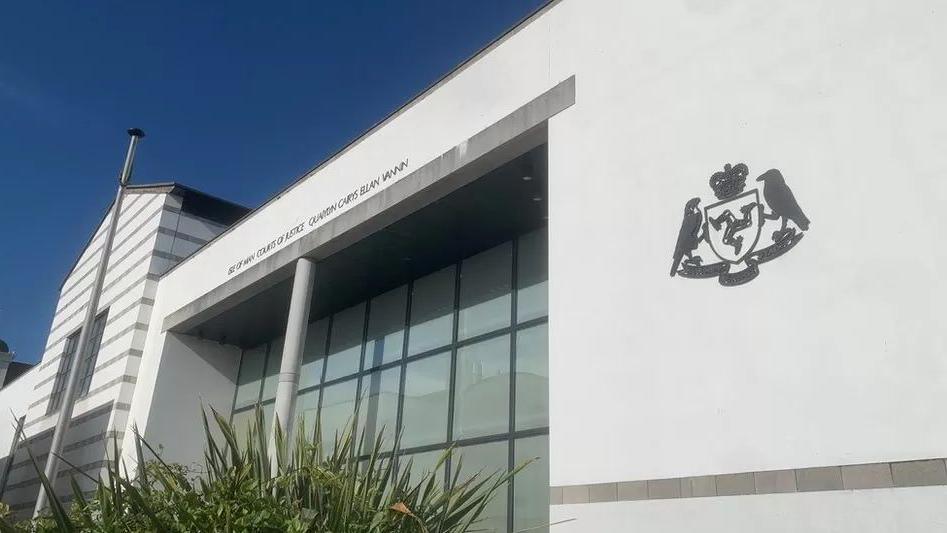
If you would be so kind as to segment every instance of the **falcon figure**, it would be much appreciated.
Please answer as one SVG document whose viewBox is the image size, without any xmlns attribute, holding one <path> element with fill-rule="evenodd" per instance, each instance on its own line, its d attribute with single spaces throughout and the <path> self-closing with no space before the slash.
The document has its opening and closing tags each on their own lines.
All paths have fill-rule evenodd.
<svg viewBox="0 0 947 533">
<path fill-rule="evenodd" d="M 693 198 L 686 203 L 684 210 L 684 215 L 673 256 L 673 261 L 670 273 L 671 278 L 675 275 L 685 254 L 689 259 L 693 259 L 692 254 L 697 247 L 701 239 L 699 235 L 702 224 L 702 215 L 698 207 L 700 200 L 699 198 Z"/>
</svg>

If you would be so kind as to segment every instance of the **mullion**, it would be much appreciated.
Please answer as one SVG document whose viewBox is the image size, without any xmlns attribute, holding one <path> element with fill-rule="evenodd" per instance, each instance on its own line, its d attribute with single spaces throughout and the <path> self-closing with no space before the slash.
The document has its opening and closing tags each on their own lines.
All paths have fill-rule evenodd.
<svg viewBox="0 0 947 533">
<path fill-rule="evenodd" d="M 236 384 L 233 401 L 232 401 L 230 421 L 233 422 L 233 416 L 238 413 L 243 411 L 244 409 L 237 410 L 236 403 L 237 396 L 236 389 L 238 389 L 240 384 L 240 379 L 245 370 L 243 366 L 244 361 L 247 350 L 242 350 L 238 367 L 238 373 L 236 381 Z"/>
<path fill-rule="evenodd" d="M 262 395 L 269 365 L 269 360 L 271 349 L 273 343 L 274 342 L 270 341 L 266 343 L 266 349 L 264 357 L 264 361 L 260 379 L 257 404 L 262 405 L 263 400 Z"/>
<path fill-rule="evenodd" d="M 403 346 L 400 361 L 394 362 L 400 366 L 399 395 L 397 400 L 398 404 L 396 419 L 396 423 L 393 449 L 396 454 L 395 461 L 395 471 L 399 473 L 400 467 L 400 452 L 398 449 L 400 446 L 400 438 L 402 429 L 407 365 L 407 358 L 410 330 L 410 325 L 413 294 L 413 280 L 410 280 L 407 285 L 407 290 L 405 308 L 405 314 L 403 334 Z"/>
<path fill-rule="evenodd" d="M 457 348 L 459 325 L 460 287 L 462 275 L 462 261 L 458 261 L 454 266 L 455 272 L 455 277 L 453 301 L 453 314 L 452 337 L 450 348 L 450 368 L 448 392 L 448 410 L 447 433 L 447 443 L 453 442 L 453 431 L 456 388 Z M 447 466 L 447 473 L 451 472 L 453 467 L 453 457 L 448 457 L 446 462 Z"/>
<path fill-rule="evenodd" d="M 515 422 L 516 390 L 516 344 L 517 330 L 515 326 L 517 315 L 518 267 L 518 259 L 519 237 L 512 240 L 511 291 L 511 316 L 510 351 L 509 418 L 508 432 L 510 437 L 508 447 L 508 468 L 507 472 L 511 472 L 515 466 L 515 441 L 512 437 L 516 428 Z M 514 524 L 514 502 L 515 480 L 511 478 L 508 483 L 507 498 L 507 530 L 512 532 Z"/>
<path fill-rule="evenodd" d="M 358 434 L 359 414 L 362 399 L 361 397 L 362 381 L 366 378 L 364 361 L 366 350 L 369 321 L 369 317 L 371 309 L 371 298 L 368 298 L 365 303 L 365 308 L 363 314 L 363 328 L 361 338 L 361 344 L 359 354 L 359 370 L 356 375 L 356 384 L 355 407 L 353 414 L 352 427 L 352 437 L 353 439 L 352 454 L 357 455 L 357 448 L 360 440 Z"/>
<path fill-rule="evenodd" d="M 319 382 L 319 394 L 317 402 L 317 426 L 321 426 L 322 421 L 321 416 L 323 393 L 326 387 L 325 378 L 327 374 L 327 368 L 329 363 L 330 347 L 334 318 L 334 314 L 328 316 L 326 339 L 325 340 L 324 361 L 322 368 L 321 376 Z M 319 436 L 321 440 L 321 427 L 319 427 L 320 432 Z M 324 446 L 325 446 L 325 443 L 320 443 Z"/>
</svg>

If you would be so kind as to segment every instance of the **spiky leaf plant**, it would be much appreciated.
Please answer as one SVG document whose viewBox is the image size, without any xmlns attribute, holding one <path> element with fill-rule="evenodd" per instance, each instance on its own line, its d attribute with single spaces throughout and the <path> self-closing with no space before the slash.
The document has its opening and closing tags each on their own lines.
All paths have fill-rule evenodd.
<svg viewBox="0 0 947 533">
<path fill-rule="evenodd" d="M 121 460 L 117 440 L 113 440 L 110 464 L 99 480 L 73 469 L 96 483 L 93 493 L 84 493 L 73 476 L 73 502 L 69 510 L 53 492 L 39 465 L 35 467 L 49 496 L 50 506 L 47 516 L 15 525 L 0 515 L 0 531 L 193 532 L 353 532 L 453 533 L 477 531 L 477 521 L 492 498 L 525 464 L 509 473 L 462 474 L 462 458 L 456 457 L 448 479 L 439 481 L 437 473 L 454 453 L 450 448 L 443 453 L 434 469 L 419 478 L 412 477 L 410 462 L 395 470 L 395 453 L 384 453 L 383 435 L 371 442 L 369 454 L 360 456 L 356 451 L 365 449 L 364 435 L 356 437 L 353 422 L 330 443 L 321 443 L 319 423 L 310 433 L 301 425 L 291 442 L 277 425 L 271 449 L 262 412 L 258 407 L 246 435 L 238 435 L 233 427 L 215 411 L 203 415 L 206 444 L 203 472 L 191 472 L 177 464 L 167 464 L 135 431 L 138 469 L 133 477 Z"/>
</svg>

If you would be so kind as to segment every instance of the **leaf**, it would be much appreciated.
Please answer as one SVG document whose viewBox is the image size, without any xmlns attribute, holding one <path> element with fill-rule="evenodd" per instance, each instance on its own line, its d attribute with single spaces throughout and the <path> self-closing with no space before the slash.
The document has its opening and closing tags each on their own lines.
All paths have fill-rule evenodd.
<svg viewBox="0 0 947 533">
<path fill-rule="evenodd" d="M 402 502 L 398 502 L 393 505 L 389 507 L 390 510 L 411 516 L 415 516 L 406 505 Z"/>
</svg>

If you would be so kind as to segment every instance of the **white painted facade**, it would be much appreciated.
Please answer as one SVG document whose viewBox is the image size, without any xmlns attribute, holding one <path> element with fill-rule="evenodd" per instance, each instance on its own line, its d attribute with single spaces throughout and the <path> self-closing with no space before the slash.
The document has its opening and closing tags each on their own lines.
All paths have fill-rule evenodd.
<svg viewBox="0 0 947 533">
<path fill-rule="evenodd" d="M 946 483 L 947 427 L 940 423 L 947 394 L 947 341 L 941 304 L 947 296 L 938 212 L 947 202 L 947 108 L 940 97 L 947 89 L 947 14 L 936 1 L 754 3 L 734 0 L 648 2 L 564 0 L 553 3 L 367 134 L 166 273 L 173 259 L 128 264 L 102 300 L 122 309 L 148 298 L 149 304 L 109 325 L 111 334 L 132 329 L 100 354 L 100 362 L 141 351 L 97 373 L 93 389 L 130 374 L 136 379 L 100 393 L 128 407 L 108 423 L 129 449 L 132 424 L 176 462 L 200 460 L 200 402 L 229 414 L 240 349 L 173 331 L 175 325 L 240 301 L 273 278 L 287 279 L 287 261 L 305 254 L 318 256 L 357 230 L 344 216 L 363 204 L 383 218 L 437 185 L 426 169 L 468 156 L 480 134 L 572 78 L 575 101 L 543 121 L 548 153 L 550 518 L 556 531 L 936 531 L 947 522 L 941 502 Z M 707 179 L 727 162 L 747 164 L 752 179 L 773 167 L 782 171 L 813 226 L 791 252 L 760 267 L 760 277 L 741 287 L 722 287 L 714 280 L 667 276 L 684 203 L 692 197 L 712 198 Z M 53 372 L 58 338 L 74 327 L 83 259 L 65 286 L 35 394 L 37 403 Z M 895 487 L 846 489 L 856 482 L 851 465 L 875 465 Z M 162 201 L 142 198 L 124 210 L 143 209 L 139 222 L 145 235 L 163 223 Z M 790 472 L 792 491 L 764 495 L 762 478 L 774 472 Z M 713 485 L 713 496 L 688 495 L 682 481 L 695 477 Z M 39 402 L 29 412 L 30 431 L 51 427 Z M 136 258 L 173 245 L 156 235 Z M 396 168 L 392 178 L 361 194 L 360 187 Z M 749 480 L 749 488 L 723 489 L 732 480 Z M 132 296 L 119 287 L 146 278 Z M 77 416 L 96 405 L 89 399 L 77 405 Z M 193 250 L 162 249 L 179 258 Z M 315 219 L 330 204 L 336 211 Z"/>
<path fill-rule="evenodd" d="M 145 338 L 160 275 L 224 229 L 225 225 L 182 210 L 182 193 L 172 185 L 130 187 L 127 191 L 111 253 L 97 314 L 108 312 L 88 392 L 75 401 L 74 426 L 65 441 L 64 459 L 95 477 L 106 459 L 106 447 L 111 448 L 113 437 L 121 441 L 127 424 L 127 415 L 134 391 Z M 82 324 L 111 212 L 109 210 L 64 281 L 41 362 L 11 385 L 0 390 L 0 402 L 7 417 L 25 417 L 23 440 L 13 460 L 2 499 L 16 511 L 30 508 L 36 496 L 38 479 L 26 452 L 26 444 L 44 461 L 59 411 L 49 408 L 67 337 L 77 335 Z M 12 426 L 6 423 L 0 431 L 4 465 L 13 435 Z"/>
<path fill-rule="evenodd" d="M 19 420 L 28 409 L 35 381 L 35 372 L 28 371 L 15 380 L 0 389 L 0 399 L 4 408 L 0 413 L 0 453 L 7 455 L 13 444 L 15 429 Z"/>
</svg>

